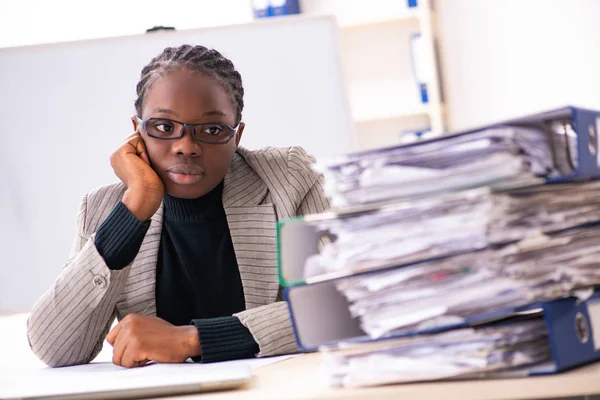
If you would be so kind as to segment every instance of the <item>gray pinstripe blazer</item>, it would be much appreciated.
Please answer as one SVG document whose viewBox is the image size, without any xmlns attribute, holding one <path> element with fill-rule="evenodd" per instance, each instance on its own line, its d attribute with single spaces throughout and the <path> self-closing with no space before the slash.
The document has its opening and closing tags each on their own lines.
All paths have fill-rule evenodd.
<svg viewBox="0 0 600 400">
<path fill-rule="evenodd" d="M 103 187 L 84 196 L 77 218 L 77 236 L 68 260 L 54 284 L 34 306 L 27 325 L 28 339 L 33 352 L 44 362 L 52 367 L 88 363 L 100 352 L 105 337 L 115 317 L 120 319 L 130 313 L 156 316 L 155 287 L 155 276 L 162 225 L 162 205 L 153 217 L 138 254 L 129 266 L 119 271 L 109 270 L 94 243 L 95 231 L 117 202 L 121 200 L 126 187 L 120 183 Z M 322 178 L 309 167 L 315 160 L 299 147 L 285 148 L 268 148 L 256 151 L 239 148 L 226 175 L 223 192 L 223 201 L 241 277 L 247 309 L 235 315 L 250 331 L 260 348 L 259 355 L 283 354 L 296 351 L 287 305 L 278 298 L 278 288 L 276 242 L 276 220 L 283 218 L 320 212 L 327 209 L 329 204 L 322 190 Z"/>
</svg>

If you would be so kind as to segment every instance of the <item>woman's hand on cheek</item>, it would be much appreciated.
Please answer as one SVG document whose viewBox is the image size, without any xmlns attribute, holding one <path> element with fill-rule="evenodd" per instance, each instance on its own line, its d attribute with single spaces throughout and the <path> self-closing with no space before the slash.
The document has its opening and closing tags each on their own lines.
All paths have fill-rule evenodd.
<svg viewBox="0 0 600 400">
<path fill-rule="evenodd" d="M 146 147 L 140 134 L 136 132 L 128 137 L 123 143 L 111 156 L 110 161 L 114 171 L 118 178 L 127 186 L 127 190 L 123 198 L 123 202 L 128 209 L 142 222 L 147 221 L 158 209 L 165 192 L 165 188 L 163 182 L 152 168 L 150 164 Z"/>
</svg>

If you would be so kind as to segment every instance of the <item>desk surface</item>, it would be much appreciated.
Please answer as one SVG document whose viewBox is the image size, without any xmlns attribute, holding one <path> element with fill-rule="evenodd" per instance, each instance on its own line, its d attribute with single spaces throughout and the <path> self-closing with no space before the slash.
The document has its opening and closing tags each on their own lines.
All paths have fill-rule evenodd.
<svg viewBox="0 0 600 400">
<path fill-rule="evenodd" d="M 529 378 L 494 380 L 486 380 L 398 385 L 359 389 L 341 389 L 329 388 L 320 373 L 320 354 L 308 354 L 266 366 L 257 370 L 253 381 L 243 389 L 234 391 L 177 397 L 177 399 L 200 398 L 204 400 L 251 399 L 411 399 L 425 400 L 430 399 L 492 400 L 501 399 L 533 399 L 567 397 L 600 394 L 600 363 L 595 364 L 557 375 Z"/>
<path fill-rule="evenodd" d="M 173 399 L 189 399 L 196 398 L 209 400 L 280 399 L 394 399 L 400 398 L 426 400 L 430 399 L 491 400 L 502 399 L 515 400 L 569 397 L 596 394 L 600 394 L 600 362 L 595 364 L 557 375 L 532 378 L 451 382 L 397 385 L 362 389 L 330 389 L 320 372 L 320 353 L 302 355 L 257 369 L 253 381 L 243 389 L 232 391 L 173 397 Z M 15 367 L 15 360 L 20 365 L 34 366 L 41 364 L 30 351 L 27 342 L 25 328 L 26 313 L 0 319 L 0 330 L 2 337 L 0 344 L 0 352 L 4 357 L 0 357 L 0 372 L 3 366 L 2 361 L 11 362 L 4 367 Z M 110 345 L 103 350 L 105 361 L 110 361 Z"/>
</svg>

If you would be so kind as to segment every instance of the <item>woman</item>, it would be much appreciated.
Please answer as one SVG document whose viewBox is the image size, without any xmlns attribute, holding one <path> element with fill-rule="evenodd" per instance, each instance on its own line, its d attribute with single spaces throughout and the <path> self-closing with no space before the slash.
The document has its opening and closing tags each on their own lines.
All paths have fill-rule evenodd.
<svg viewBox="0 0 600 400">
<path fill-rule="evenodd" d="M 252 151 L 239 147 L 245 124 L 241 122 L 244 92 L 240 75 L 231 62 L 216 51 L 200 46 L 185 45 L 178 48 L 167 48 L 143 68 L 137 88 L 136 114 L 132 119 L 135 130 L 111 156 L 111 164 L 120 183 L 103 187 L 84 196 L 77 219 L 77 235 L 70 257 L 54 284 L 35 305 L 28 322 L 28 336 L 33 352 L 50 367 L 88 363 L 99 353 L 105 338 L 113 347 L 113 363 L 127 367 L 141 366 L 149 362 L 182 362 L 190 358 L 205 362 L 288 353 L 296 350 L 287 307 L 281 300 L 276 269 L 276 223 L 278 219 L 324 211 L 329 206 L 322 189 L 322 178 L 311 170 L 312 158 L 298 147 Z M 120 322 L 109 332 L 115 316 Z"/>
</svg>

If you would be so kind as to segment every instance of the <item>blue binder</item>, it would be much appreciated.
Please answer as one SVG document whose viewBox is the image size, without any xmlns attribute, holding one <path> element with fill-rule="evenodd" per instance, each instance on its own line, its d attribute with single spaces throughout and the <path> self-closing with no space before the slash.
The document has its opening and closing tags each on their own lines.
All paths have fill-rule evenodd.
<svg viewBox="0 0 600 400">
<path fill-rule="evenodd" d="M 535 371 L 540 373 L 547 372 L 558 372 L 600 359 L 600 291 L 596 291 L 592 297 L 584 302 L 579 302 L 575 299 L 567 299 L 546 303 L 542 305 L 550 342 L 553 359 L 555 366 L 554 370 L 542 371 Z"/>
<path fill-rule="evenodd" d="M 547 179 L 548 183 L 559 182 L 580 181 L 598 178 L 600 177 L 600 111 L 591 110 L 570 106 L 567 107 L 515 119 L 492 125 L 490 127 L 509 125 L 532 125 L 536 126 L 563 123 L 572 129 L 572 133 L 576 135 L 577 141 L 577 152 L 578 160 L 574 165 L 573 171 L 567 172 L 558 177 Z M 561 151 L 568 152 L 569 148 L 559 148 L 554 142 L 554 152 Z M 472 132 L 472 130 L 466 132 Z"/>
<path fill-rule="evenodd" d="M 535 303 L 523 307 L 502 310 L 468 319 L 465 323 L 443 326 L 431 329 L 410 332 L 386 337 L 381 340 L 438 332 L 471 326 L 479 326 L 506 318 L 535 312 L 540 313 L 545 322 L 552 356 L 552 363 L 537 367 L 532 367 L 527 371 L 530 376 L 560 372 L 595 361 L 600 360 L 600 289 L 588 299 L 582 302 L 575 298 L 568 298 L 549 302 Z M 298 347 L 305 351 L 313 351 L 324 345 L 334 345 L 339 342 L 367 342 L 372 341 L 360 328 L 358 321 L 350 316 L 345 298 L 337 292 L 331 280 L 314 284 L 289 287 L 284 292 L 284 297 L 288 304 L 294 333 Z"/>
<path fill-rule="evenodd" d="M 542 128 L 546 130 L 550 127 L 562 124 L 567 131 L 576 137 L 576 143 L 577 160 L 573 160 L 573 170 L 563 172 L 560 176 L 548 179 L 547 183 L 558 182 L 581 181 L 600 177 L 600 111 L 585 109 L 572 106 L 566 106 L 561 108 L 477 127 L 473 129 L 465 130 L 447 134 L 436 138 L 403 145 L 352 153 L 348 157 L 357 159 L 391 149 L 398 148 L 408 148 L 434 142 L 442 142 L 456 137 L 468 135 L 487 129 L 506 126 L 516 126 Z M 566 153 L 573 150 L 566 145 L 553 141 L 552 145 L 555 155 L 559 152 Z"/>
</svg>

